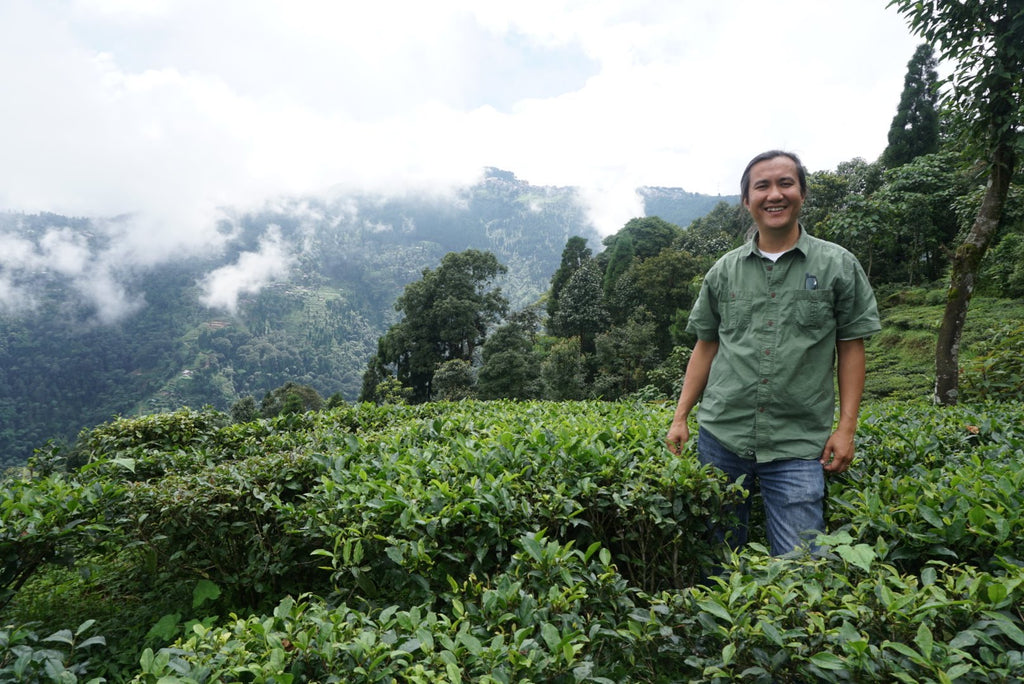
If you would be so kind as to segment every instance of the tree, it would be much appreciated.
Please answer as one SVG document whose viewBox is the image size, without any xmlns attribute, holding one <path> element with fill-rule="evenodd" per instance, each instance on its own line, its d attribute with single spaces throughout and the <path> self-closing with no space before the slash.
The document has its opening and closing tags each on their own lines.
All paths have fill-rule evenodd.
<svg viewBox="0 0 1024 684">
<path fill-rule="evenodd" d="M 592 259 L 592 253 L 585 238 L 574 236 L 567 241 L 562 253 L 560 265 L 552 277 L 547 306 L 547 313 L 549 318 L 553 318 L 557 315 L 561 293 L 575 272 L 585 263 Z"/>
<path fill-rule="evenodd" d="M 750 215 L 740 203 L 731 204 L 720 200 L 708 214 L 691 222 L 676 240 L 674 246 L 696 256 L 717 257 L 739 242 L 750 226 Z"/>
<path fill-rule="evenodd" d="M 560 337 L 576 337 L 580 339 L 581 351 L 585 354 L 593 353 L 595 336 L 609 326 L 609 314 L 603 300 L 602 278 L 595 260 L 590 260 L 582 265 L 573 275 L 562 291 L 558 313 L 548 323 L 550 333 Z"/>
<path fill-rule="evenodd" d="M 887 168 L 895 168 L 913 160 L 920 156 L 937 152 L 939 148 L 938 85 L 937 67 L 933 48 L 928 44 L 923 44 L 918 47 L 909 63 L 899 104 L 888 134 L 888 145 L 882 154 L 881 161 Z"/>
<path fill-rule="evenodd" d="M 709 264 L 685 251 L 669 248 L 635 266 L 631 274 L 637 290 L 641 293 L 642 305 L 649 315 L 653 328 L 652 337 L 653 349 L 660 358 L 670 353 L 672 346 L 671 328 L 679 312 L 691 310 L 699 288 L 694 282 L 706 271 Z M 635 317 L 638 309 L 633 310 L 631 317 Z"/>
<path fill-rule="evenodd" d="M 873 282 L 884 281 L 894 281 L 898 276 L 894 273 L 892 255 L 898 255 L 899 245 L 893 219 L 893 210 L 886 202 L 855 194 L 849 197 L 842 208 L 830 213 L 816 225 L 815 235 L 840 244 L 856 255 L 867 275 Z"/>
<path fill-rule="evenodd" d="M 808 188 L 807 196 L 800 213 L 800 224 L 812 234 L 820 237 L 824 237 L 819 226 L 825 223 L 831 215 L 845 207 L 848 203 L 851 195 L 849 179 L 837 172 L 829 171 L 821 171 L 808 174 L 807 180 Z"/>
<path fill-rule="evenodd" d="M 594 381 L 595 394 L 605 399 L 614 400 L 638 390 L 647 384 L 647 372 L 655 366 L 659 358 L 655 336 L 655 323 L 647 311 L 641 307 L 624 325 L 614 327 L 596 338 L 596 356 L 597 374 Z"/>
<path fill-rule="evenodd" d="M 605 249 L 597 258 L 602 273 L 607 273 L 612 259 L 617 258 L 622 261 L 631 262 L 634 257 L 642 261 L 658 254 L 665 248 L 671 246 L 682 233 L 682 229 L 656 216 L 631 219 L 616 233 L 603 239 Z M 607 283 L 606 292 L 615 283 Z M 620 242 L 629 243 L 620 247 Z M 623 267 L 618 274 L 625 272 Z"/>
<path fill-rule="evenodd" d="M 317 391 L 311 387 L 290 381 L 272 391 L 266 393 L 260 405 L 260 413 L 262 417 L 268 418 L 284 414 L 299 413 L 319 410 L 323 405 L 323 400 Z"/>
<path fill-rule="evenodd" d="M 383 359 L 384 355 L 382 340 L 378 340 L 378 350 L 369 360 L 362 377 L 362 385 L 358 401 L 376 403 L 383 403 L 377 391 L 381 384 L 390 379 L 394 379 Z"/>
<path fill-rule="evenodd" d="M 956 212 L 951 211 L 959 198 L 969 192 L 969 186 L 954 154 L 945 153 L 923 155 L 886 172 L 886 183 L 875 196 L 891 208 L 895 224 L 899 227 L 896 239 L 898 246 L 892 259 L 900 264 L 906 282 L 911 285 L 921 281 L 933 281 L 942 275 L 947 257 L 961 225 Z"/>
<path fill-rule="evenodd" d="M 432 398 L 432 380 L 439 364 L 456 359 L 472 362 L 477 349 L 484 341 L 488 327 L 506 313 L 509 304 L 499 289 L 490 287 L 495 278 L 507 270 L 492 253 L 472 249 L 459 253 L 447 253 L 436 270 L 424 269 L 421 280 L 408 284 L 395 304 L 395 308 L 405 314 L 403 320 L 389 328 L 378 344 L 378 362 L 395 366 L 395 376 L 403 386 L 412 388 L 412 401 L 423 402 Z"/>
<path fill-rule="evenodd" d="M 606 298 L 612 294 L 618 281 L 633 264 L 636 258 L 636 251 L 630 234 L 626 234 L 614 241 L 608 249 L 603 276 L 603 288 Z"/>
<path fill-rule="evenodd" d="M 1014 171 L 1024 123 L 1024 0 L 973 0 L 969 2 L 921 2 L 917 0 L 892 0 L 889 4 L 906 17 L 912 30 L 940 48 L 940 57 L 956 66 L 946 82 L 950 87 L 943 98 L 957 118 L 965 135 L 965 142 L 987 166 L 987 181 L 984 197 L 966 238 L 953 255 L 946 305 L 937 341 L 935 400 L 944 405 L 956 404 L 958 398 L 959 348 L 964 324 L 982 260 L 999 227 Z"/>
<path fill-rule="evenodd" d="M 580 349 L 580 340 L 576 338 L 559 339 L 551 348 L 541 364 L 540 371 L 544 389 L 544 397 L 549 400 L 560 401 L 582 400 L 587 397 L 586 368 L 586 360 Z"/>
<path fill-rule="evenodd" d="M 234 423 L 245 423 L 257 420 L 260 416 L 254 397 L 250 396 L 245 396 L 236 401 L 230 408 L 230 414 Z"/>
<path fill-rule="evenodd" d="M 442 401 L 456 401 L 473 397 L 475 393 L 476 380 L 472 364 L 468 361 L 461 359 L 452 359 L 438 365 L 433 376 L 432 387 L 435 399 Z"/>
<path fill-rule="evenodd" d="M 381 404 L 406 404 L 412 393 L 411 388 L 404 387 L 396 378 L 389 376 L 380 382 L 375 388 L 373 393 L 376 398 L 376 403 Z"/>
<path fill-rule="evenodd" d="M 482 348 L 482 365 L 478 373 L 477 386 L 480 396 L 485 399 L 507 398 L 524 400 L 538 398 L 540 394 L 540 355 L 534 348 L 537 327 L 539 323 L 537 313 L 530 308 L 511 315 L 508 321 L 489 335 Z"/>
</svg>

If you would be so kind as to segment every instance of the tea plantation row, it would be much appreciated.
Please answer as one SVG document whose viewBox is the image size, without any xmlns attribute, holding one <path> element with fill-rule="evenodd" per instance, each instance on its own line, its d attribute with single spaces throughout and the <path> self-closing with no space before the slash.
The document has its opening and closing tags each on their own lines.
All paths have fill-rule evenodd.
<svg viewBox="0 0 1024 684">
<path fill-rule="evenodd" d="M 74 453 L 40 453 L 28 472 L 7 476 L 0 499 L 0 681 L 265 682 L 687 682 L 691 681 L 984 682 L 1024 679 L 1024 467 L 1024 409 L 1017 403 L 941 408 L 926 405 L 876 404 L 864 408 L 855 467 L 830 481 L 824 553 L 815 557 L 771 558 L 757 545 L 732 556 L 708 541 L 707 527 L 741 492 L 691 457 L 675 458 L 662 446 L 672 407 L 663 404 L 462 402 L 411 407 L 361 405 L 238 425 L 215 411 L 188 411 L 111 421 L 83 435 Z"/>
</svg>

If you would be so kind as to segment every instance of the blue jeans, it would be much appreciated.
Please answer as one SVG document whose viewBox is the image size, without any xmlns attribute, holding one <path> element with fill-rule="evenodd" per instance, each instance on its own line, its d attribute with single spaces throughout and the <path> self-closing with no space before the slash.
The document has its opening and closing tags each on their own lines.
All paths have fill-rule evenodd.
<svg viewBox="0 0 1024 684">
<path fill-rule="evenodd" d="M 731 482 L 744 477 L 742 485 L 748 492 L 748 498 L 733 511 L 739 519 L 737 526 L 729 530 L 728 542 L 734 549 L 747 543 L 751 502 L 750 493 L 755 482 L 759 485 L 765 513 L 767 538 L 771 555 L 782 555 L 801 548 L 815 550 L 814 539 L 819 532 L 824 532 L 824 504 L 825 482 L 823 467 L 818 460 L 789 459 L 760 464 L 753 459 L 741 457 L 729 450 L 704 428 L 698 430 L 697 450 L 700 464 L 715 466 L 726 473 Z M 713 531 L 720 540 L 726 540 L 726 530 L 718 524 Z"/>
</svg>

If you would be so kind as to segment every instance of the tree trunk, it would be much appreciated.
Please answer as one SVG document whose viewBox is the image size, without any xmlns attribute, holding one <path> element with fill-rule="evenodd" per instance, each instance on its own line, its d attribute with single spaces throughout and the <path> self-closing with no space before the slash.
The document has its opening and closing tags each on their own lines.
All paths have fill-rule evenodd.
<svg viewBox="0 0 1024 684">
<path fill-rule="evenodd" d="M 959 363 L 959 349 L 962 332 L 982 259 L 997 231 L 1007 196 L 1014 168 L 1014 157 L 1012 147 L 1004 143 L 996 146 L 993 153 L 989 179 L 983 201 L 968 235 L 952 257 L 950 282 L 945 309 L 938 336 L 936 351 L 936 378 L 934 398 L 939 405 L 956 405 L 958 398 Z"/>
</svg>

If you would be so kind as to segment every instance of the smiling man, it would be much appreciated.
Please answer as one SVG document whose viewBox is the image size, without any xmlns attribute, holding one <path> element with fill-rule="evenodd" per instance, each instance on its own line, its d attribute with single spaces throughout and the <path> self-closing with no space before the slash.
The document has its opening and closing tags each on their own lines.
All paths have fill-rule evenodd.
<svg viewBox="0 0 1024 684">
<path fill-rule="evenodd" d="M 854 439 L 865 375 L 864 338 L 881 330 L 874 296 L 860 263 L 846 249 L 807 234 L 797 220 L 807 192 L 806 171 L 796 154 L 774 150 L 752 158 L 741 178 L 741 196 L 758 229 L 749 242 L 721 257 L 706 275 L 686 329 L 697 337 L 666 443 L 678 455 L 690 437 L 687 418 L 699 400 L 697 451 L 700 462 L 718 467 L 734 481 L 742 477 L 745 488 L 759 487 L 765 509 L 768 543 L 773 556 L 812 546 L 816 533 L 824 531 L 823 507 L 826 472 L 838 473 L 846 470 L 854 457 Z M 738 510 L 739 525 L 729 531 L 728 541 L 734 547 L 747 543 L 750 496 Z M 838 377 L 840 415 L 835 422 L 835 377 Z M 715 529 L 724 538 L 727 531 Z"/>
</svg>

